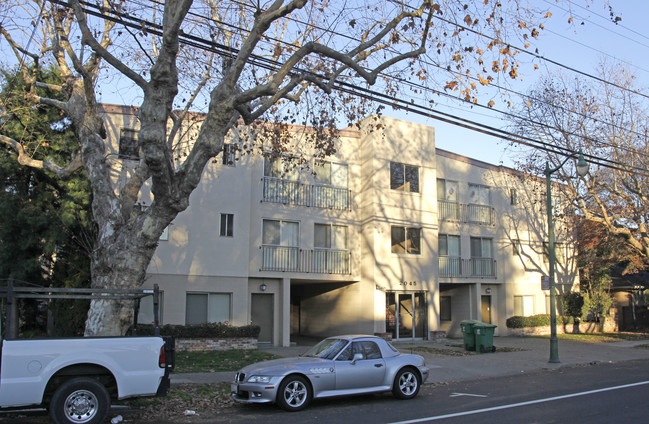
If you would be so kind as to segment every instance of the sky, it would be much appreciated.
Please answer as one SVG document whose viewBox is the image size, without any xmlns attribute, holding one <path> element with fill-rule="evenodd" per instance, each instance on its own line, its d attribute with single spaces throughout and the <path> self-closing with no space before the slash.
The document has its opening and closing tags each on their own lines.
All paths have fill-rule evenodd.
<svg viewBox="0 0 649 424">
<path fill-rule="evenodd" d="M 553 14 L 537 44 L 541 55 L 555 62 L 591 75 L 597 75 L 597 68 L 602 59 L 623 63 L 628 67 L 637 78 L 639 90 L 646 93 L 649 85 L 649 33 L 646 18 L 649 14 L 649 2 L 645 0 L 633 0 L 611 1 L 614 13 L 623 19 L 616 25 L 610 20 L 608 8 L 600 1 L 591 2 L 591 7 L 587 10 L 574 5 L 573 12 L 575 25 L 568 25 L 568 12 L 558 8 L 553 0 L 536 0 L 539 6 L 547 7 Z M 514 166 L 515 153 L 508 145 L 497 138 L 413 114 L 385 111 L 386 115 L 436 127 L 436 147 L 497 165 Z M 500 119 L 486 116 L 484 111 L 466 108 L 454 103 L 451 107 L 438 104 L 440 110 L 503 129 L 506 123 Z M 526 72 L 518 85 L 524 92 L 549 71 L 554 71 L 558 67 L 547 63 L 547 69 L 538 71 Z M 577 0 L 575 5 L 581 5 L 585 2 Z M 569 75 L 574 73 L 565 71 Z"/>
<path fill-rule="evenodd" d="M 609 0 L 613 7 L 613 12 L 622 19 L 616 24 L 611 21 L 605 0 L 572 0 L 572 11 L 565 10 L 565 1 L 558 5 L 555 0 L 529 0 L 540 8 L 547 8 L 552 14 L 536 44 L 541 55 L 555 62 L 590 75 L 597 75 L 597 68 L 602 59 L 625 64 L 637 76 L 639 90 L 645 91 L 649 83 L 649 32 L 644 30 L 649 13 L 649 0 Z M 516 149 L 497 138 L 415 114 L 385 109 L 382 114 L 435 127 L 437 147 L 493 164 L 515 167 Z M 449 103 L 441 99 L 435 106 L 438 110 L 497 128 L 505 128 L 507 124 L 500 116 L 480 108 L 471 108 L 458 102 Z M 541 70 L 533 71 L 529 67 L 521 72 L 521 80 L 514 82 L 516 91 L 525 92 L 550 72 L 555 72 L 560 68 L 548 62 L 538 61 Z M 123 97 L 124 93 L 113 92 L 114 96 L 100 94 L 100 102 L 136 104 Z M 572 15 L 575 21 L 572 25 L 567 22 Z M 568 75 L 576 73 L 562 70 Z"/>
</svg>

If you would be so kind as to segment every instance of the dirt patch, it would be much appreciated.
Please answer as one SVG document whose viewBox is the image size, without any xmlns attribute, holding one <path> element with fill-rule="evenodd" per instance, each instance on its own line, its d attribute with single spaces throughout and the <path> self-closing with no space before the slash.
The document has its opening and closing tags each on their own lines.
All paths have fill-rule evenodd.
<svg viewBox="0 0 649 424">
<path fill-rule="evenodd" d="M 202 418 L 233 412 L 235 402 L 231 399 L 229 383 L 216 383 L 214 384 L 174 384 L 165 398 L 145 398 L 126 401 L 120 403 L 130 408 L 122 414 L 125 422 L 150 423 L 158 423 L 166 421 L 181 422 L 197 422 Z"/>
</svg>

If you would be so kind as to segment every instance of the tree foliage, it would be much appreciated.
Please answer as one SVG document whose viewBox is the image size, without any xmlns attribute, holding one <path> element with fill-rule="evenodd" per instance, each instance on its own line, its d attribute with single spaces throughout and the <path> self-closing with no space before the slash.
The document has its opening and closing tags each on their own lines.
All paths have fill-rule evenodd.
<svg viewBox="0 0 649 424">
<path fill-rule="evenodd" d="M 134 287 L 141 285 L 162 231 L 189 205 L 189 197 L 198 184 L 206 164 L 222 151 L 225 137 L 234 137 L 240 150 L 250 153 L 265 135 L 262 154 L 279 156 L 287 152 L 287 124 L 305 124 L 314 128 L 303 141 L 315 155 L 323 156 L 334 152 L 334 130 L 382 108 L 371 102 L 373 87 L 388 102 L 401 95 L 418 102 L 434 101 L 433 92 L 446 92 L 476 104 L 478 89 L 506 80 L 520 78 L 522 64 L 515 43 L 529 49 L 550 13 L 520 1 L 447 1 L 436 2 L 367 1 L 329 2 L 316 0 L 224 1 L 169 0 L 164 2 L 99 1 L 95 2 L 25 1 L 3 3 L 2 51 L 13 56 L 31 87 L 46 87 L 62 95 L 63 99 L 30 91 L 28 99 L 36 104 L 58 107 L 73 128 L 78 145 L 64 164 L 49 159 L 52 149 L 42 150 L 47 159 L 38 157 L 18 139 L 3 133 L 0 137 L 20 164 L 48 170 L 63 179 L 84 168 L 92 191 L 92 210 L 98 233 L 91 255 L 92 285 L 107 288 Z M 105 94 L 128 92 L 138 105 L 140 156 L 128 178 L 117 186 L 111 177 L 116 161 L 110 156 L 111 148 L 97 104 Z M 122 334 L 133 320 L 129 305 L 115 305 L 94 301 L 87 322 L 87 334 Z M 61 74 L 62 84 L 48 84 L 32 71 L 51 65 Z M 146 208 L 140 207 L 140 192 L 146 183 L 154 196 Z M 243 126 L 256 126 L 255 139 L 239 130 Z M 493 104 L 493 93 L 483 103 Z M 264 120 L 277 125 L 261 125 Z M 198 121 L 194 112 L 203 113 Z"/>
<path fill-rule="evenodd" d="M 0 275 L 20 282 L 55 287 L 88 287 L 90 283 L 89 253 L 93 242 L 93 225 L 90 210 L 90 187 L 83 171 L 62 181 L 46 170 L 21 166 L 7 148 L 3 147 L 0 153 L 0 217 Z M 21 73 L 4 72 L 1 94 L 3 109 L 12 112 L 5 115 L 0 123 L 2 133 L 20 142 L 33 158 L 40 160 L 46 157 L 57 163 L 66 163 L 77 149 L 77 142 L 69 123 L 64 119 L 60 110 L 47 105 L 35 105 L 28 99 L 30 88 L 23 79 Z M 54 331 L 59 335 L 71 335 L 75 320 L 77 330 L 80 324 L 78 316 L 84 316 L 88 306 L 77 302 L 73 304 L 53 303 L 55 323 Z M 46 319 L 35 319 L 38 313 L 44 316 L 44 310 L 37 311 L 37 302 L 24 300 L 21 304 L 23 330 L 33 330 L 39 322 L 44 326 Z M 39 79 L 49 84 L 60 84 L 60 77 L 53 69 L 41 69 L 37 73 Z M 61 96 L 42 88 L 36 92 L 56 98 Z"/>
</svg>

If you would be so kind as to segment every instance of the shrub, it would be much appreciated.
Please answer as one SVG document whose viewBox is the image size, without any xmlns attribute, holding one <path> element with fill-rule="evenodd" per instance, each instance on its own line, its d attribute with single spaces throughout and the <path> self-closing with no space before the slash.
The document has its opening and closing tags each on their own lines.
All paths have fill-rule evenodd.
<svg viewBox="0 0 649 424">
<path fill-rule="evenodd" d="M 257 338 L 260 331 L 260 327 L 255 325 L 237 326 L 231 326 L 226 323 L 208 323 L 197 325 L 165 325 L 160 327 L 160 334 L 163 336 L 173 336 L 177 338 L 224 338 L 247 337 Z M 149 336 L 154 334 L 154 325 L 138 325 L 131 334 L 141 336 Z"/>
<path fill-rule="evenodd" d="M 508 328 L 513 328 L 536 327 L 550 325 L 550 315 L 546 314 L 538 314 L 540 315 L 524 316 L 513 316 L 507 319 L 506 324 Z"/>
</svg>

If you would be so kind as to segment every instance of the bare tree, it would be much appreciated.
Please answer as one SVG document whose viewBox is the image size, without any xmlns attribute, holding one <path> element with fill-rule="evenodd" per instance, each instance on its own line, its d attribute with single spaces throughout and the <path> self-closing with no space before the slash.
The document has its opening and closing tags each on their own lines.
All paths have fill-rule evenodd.
<svg viewBox="0 0 649 424">
<path fill-rule="evenodd" d="M 548 143 L 553 147 L 547 151 L 541 150 L 531 151 L 521 164 L 526 171 L 542 175 L 546 160 L 553 169 L 564 161 L 567 153 L 582 150 L 585 156 L 593 160 L 588 176 L 581 178 L 576 175 L 574 165 L 569 162 L 554 174 L 564 191 L 567 198 L 573 200 L 579 212 L 576 216 L 604 229 L 612 235 L 624 240 L 627 248 L 646 260 L 649 256 L 649 235 L 646 230 L 649 217 L 649 180 L 646 173 L 649 168 L 649 124 L 645 98 L 635 87 L 633 76 L 623 67 L 601 65 L 601 80 L 610 82 L 589 83 L 575 79 L 570 81 L 556 74 L 543 80 L 530 93 L 521 118 L 515 121 L 512 126 L 519 133 Z"/>
<path fill-rule="evenodd" d="M 82 167 L 86 169 L 93 193 L 92 211 L 99 231 L 91 259 L 92 286 L 106 288 L 139 287 L 162 232 L 176 216 L 188 207 L 190 194 L 198 185 L 206 163 L 221 153 L 225 138 L 240 125 L 252 125 L 260 120 L 310 125 L 316 129 L 310 141 L 322 156 L 333 151 L 331 131 L 341 121 L 348 124 L 373 111 L 365 90 L 372 86 L 389 96 L 406 95 L 426 97 L 429 88 L 445 89 L 470 102 L 477 102 L 477 89 L 500 79 L 518 78 L 519 63 L 513 43 L 527 45 L 537 36 L 548 13 L 517 1 L 401 1 L 233 0 L 168 0 L 164 2 L 104 0 L 96 2 L 27 0 L 2 3 L 2 48 L 22 69 L 25 79 L 36 87 L 42 83 L 35 78 L 37 68 L 51 65 L 60 71 L 64 84 L 55 88 L 66 94 L 66 102 L 32 96 L 33 103 L 57 106 L 75 129 L 80 149 L 70 162 L 34 161 L 21 141 L 0 134 L 0 140 L 12 149 L 21 164 L 42 168 L 64 179 Z M 116 186 L 112 179 L 104 126 L 97 103 L 101 93 L 122 86 L 138 94 L 140 161 L 124 185 Z M 87 335 L 122 334 L 133 321 L 129 307 L 93 301 L 86 325 Z M 195 126 L 195 137 L 179 152 L 180 143 L 193 111 L 204 113 Z M 145 183 L 150 185 L 154 201 L 145 208 L 138 207 L 138 196 Z M 273 143 L 276 152 L 281 151 L 281 125 L 272 127 L 278 142 Z M 408 78 L 419 85 L 409 85 Z"/>
</svg>

